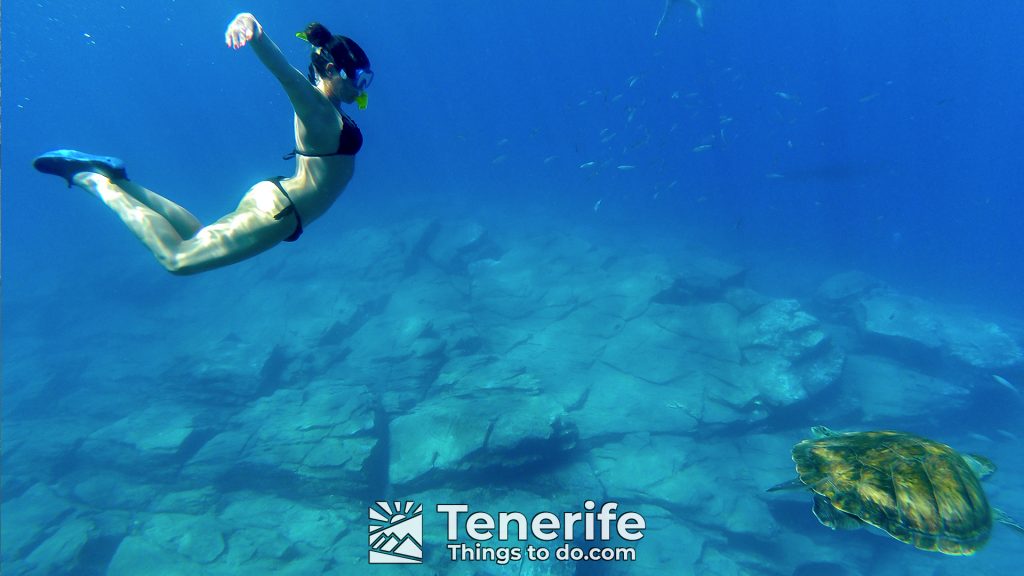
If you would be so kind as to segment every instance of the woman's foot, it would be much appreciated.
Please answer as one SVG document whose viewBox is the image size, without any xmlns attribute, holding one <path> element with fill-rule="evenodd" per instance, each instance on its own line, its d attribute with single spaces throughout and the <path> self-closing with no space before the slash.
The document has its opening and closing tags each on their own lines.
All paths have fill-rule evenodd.
<svg viewBox="0 0 1024 576">
<path fill-rule="evenodd" d="M 93 155 L 73 150 L 55 150 L 38 156 L 33 162 L 33 166 L 41 172 L 59 176 L 65 179 L 71 188 L 73 176 L 82 172 L 91 172 L 101 174 L 109 178 L 127 180 L 125 164 L 122 160 L 114 157 Z"/>
</svg>

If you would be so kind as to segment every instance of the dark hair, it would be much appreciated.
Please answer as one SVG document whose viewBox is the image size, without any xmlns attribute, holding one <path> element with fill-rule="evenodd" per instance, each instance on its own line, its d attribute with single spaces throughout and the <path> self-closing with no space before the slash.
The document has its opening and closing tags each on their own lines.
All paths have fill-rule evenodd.
<svg viewBox="0 0 1024 576">
<path fill-rule="evenodd" d="M 340 35 L 332 35 L 328 29 L 320 23 L 315 22 L 308 25 L 305 31 L 307 40 L 315 47 L 322 48 L 332 57 L 330 61 L 320 53 L 314 53 L 311 57 L 311 66 L 322 76 L 326 74 L 326 66 L 332 59 L 336 67 L 344 71 L 349 78 L 354 78 L 358 69 L 370 69 L 370 63 L 366 53 L 350 38 Z"/>
</svg>

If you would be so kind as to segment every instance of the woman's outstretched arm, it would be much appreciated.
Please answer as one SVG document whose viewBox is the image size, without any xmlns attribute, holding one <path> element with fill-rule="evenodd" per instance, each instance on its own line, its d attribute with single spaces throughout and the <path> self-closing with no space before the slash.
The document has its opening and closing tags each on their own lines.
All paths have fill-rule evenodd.
<svg viewBox="0 0 1024 576">
<path fill-rule="evenodd" d="M 275 77 L 283 87 L 297 113 L 301 116 L 308 112 L 323 106 L 325 100 L 309 82 L 305 75 L 289 64 L 278 46 L 270 39 L 254 16 L 249 13 L 240 13 L 230 23 L 225 34 L 226 44 L 236 50 L 250 44 L 257 56 L 264 65 Z"/>
</svg>

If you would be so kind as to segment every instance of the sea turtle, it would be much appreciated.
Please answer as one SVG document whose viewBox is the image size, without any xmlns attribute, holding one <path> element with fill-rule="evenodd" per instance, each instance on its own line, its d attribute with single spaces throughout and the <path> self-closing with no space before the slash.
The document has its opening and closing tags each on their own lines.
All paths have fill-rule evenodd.
<svg viewBox="0 0 1024 576">
<path fill-rule="evenodd" d="M 990 507 L 979 480 L 995 471 L 995 465 L 985 457 L 960 454 L 948 446 L 922 437 L 897 431 L 839 432 L 820 426 L 812 429 L 814 438 L 801 441 L 791 450 L 799 478 L 772 487 L 769 491 L 788 489 L 809 489 L 814 493 L 813 512 L 821 523 L 834 529 L 859 528 L 865 524 L 879 528 L 898 540 L 924 550 L 953 555 L 971 555 L 988 541 L 994 519 L 1024 534 L 1024 529 L 1002 512 Z"/>
</svg>

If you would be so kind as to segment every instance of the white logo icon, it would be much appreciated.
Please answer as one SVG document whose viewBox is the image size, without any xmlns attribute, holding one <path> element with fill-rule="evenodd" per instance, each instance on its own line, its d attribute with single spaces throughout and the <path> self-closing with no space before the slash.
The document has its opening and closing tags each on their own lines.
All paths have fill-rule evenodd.
<svg viewBox="0 0 1024 576">
<path fill-rule="evenodd" d="M 422 506 L 410 501 L 402 502 L 377 501 L 369 510 L 369 564 L 422 564 L 423 551 L 422 524 Z"/>
</svg>

